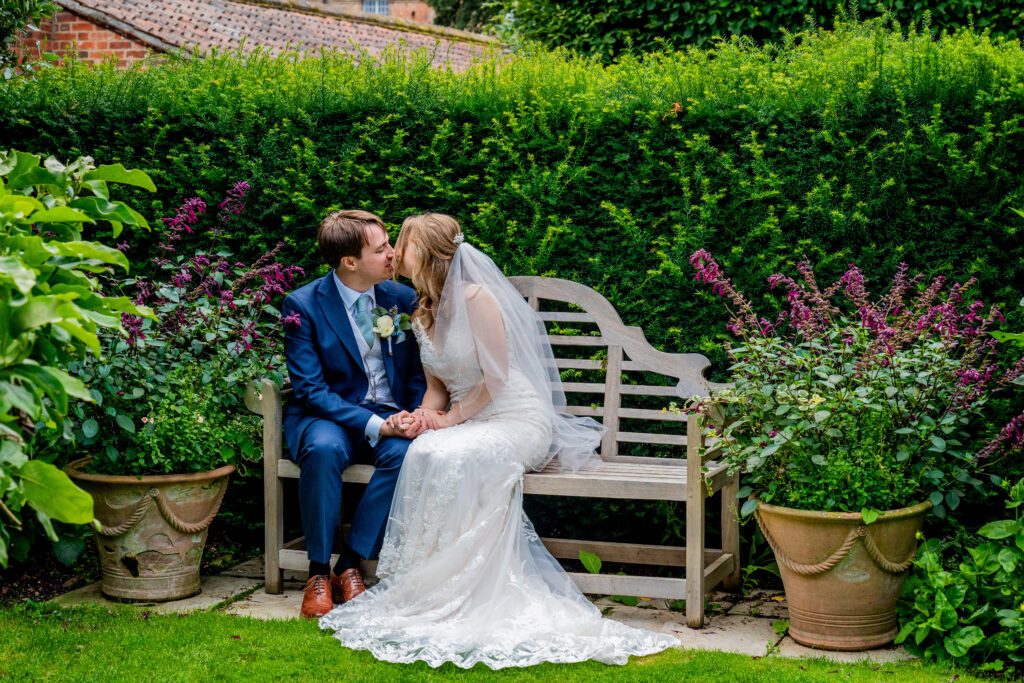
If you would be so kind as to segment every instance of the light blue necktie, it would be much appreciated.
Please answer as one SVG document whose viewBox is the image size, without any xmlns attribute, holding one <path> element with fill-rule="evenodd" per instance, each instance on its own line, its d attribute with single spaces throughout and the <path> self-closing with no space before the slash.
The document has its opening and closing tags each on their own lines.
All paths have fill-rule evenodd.
<svg viewBox="0 0 1024 683">
<path fill-rule="evenodd" d="M 367 293 L 363 293 L 356 301 L 354 305 L 355 315 L 355 320 L 358 328 L 368 346 L 372 347 L 374 342 L 373 323 L 371 309 L 371 296 Z"/>
</svg>

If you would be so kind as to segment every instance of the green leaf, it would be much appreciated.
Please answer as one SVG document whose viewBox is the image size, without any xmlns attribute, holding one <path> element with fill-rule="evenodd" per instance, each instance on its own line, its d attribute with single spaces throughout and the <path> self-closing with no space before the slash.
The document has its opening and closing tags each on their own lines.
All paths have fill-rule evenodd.
<svg viewBox="0 0 1024 683">
<path fill-rule="evenodd" d="M 99 426 L 96 420 L 90 417 L 81 424 L 82 430 L 86 438 L 92 439 L 99 433 Z"/>
<path fill-rule="evenodd" d="M 826 410 L 821 410 L 814 413 L 814 417 L 815 421 L 820 423 L 825 420 L 831 415 L 830 411 Z"/>
<path fill-rule="evenodd" d="M 757 499 L 750 499 L 745 502 L 741 508 L 741 516 L 745 517 L 750 515 L 754 513 L 757 508 L 758 503 Z"/>
<path fill-rule="evenodd" d="M 51 519 L 72 524 L 87 524 L 93 520 L 93 501 L 90 495 L 76 486 L 64 472 L 51 464 L 38 460 L 29 460 L 19 470 L 26 498 L 31 506 Z"/>
<path fill-rule="evenodd" d="M 946 450 L 946 441 L 936 435 L 932 435 L 928 438 L 934 446 L 929 450 L 941 453 Z"/>
<path fill-rule="evenodd" d="M 85 548 L 85 544 L 83 540 L 78 538 L 61 538 L 54 546 L 54 551 L 55 555 L 60 562 L 66 566 L 72 566 Z"/>
<path fill-rule="evenodd" d="M 984 639 L 984 634 L 980 627 L 972 625 L 954 630 L 944 639 L 943 643 L 947 652 L 954 657 L 959 658 L 965 656 L 970 648 L 979 643 Z"/>
<path fill-rule="evenodd" d="M 622 604 L 629 606 L 636 606 L 639 601 L 638 597 L 634 596 L 627 596 L 611 595 L 611 599 Z"/>
<path fill-rule="evenodd" d="M 33 223 L 91 223 L 96 222 L 86 214 L 66 206 L 57 206 L 50 209 L 45 209 L 35 212 L 26 219 Z"/>
<path fill-rule="evenodd" d="M 790 624 L 789 620 L 778 619 L 778 620 L 773 621 L 772 626 L 773 630 L 780 636 L 785 635 L 788 630 Z"/>
<path fill-rule="evenodd" d="M 595 554 L 581 550 L 579 552 L 579 558 L 585 569 L 592 574 L 598 574 L 600 571 L 602 566 L 602 562 L 596 554 Z"/>
<path fill-rule="evenodd" d="M 121 266 L 125 271 L 129 270 L 129 263 L 126 256 L 119 250 L 95 242 L 83 241 L 56 242 L 53 245 L 61 255 L 76 257 L 85 260 L 94 260 L 103 263 Z"/>
<path fill-rule="evenodd" d="M 32 289 L 36 282 L 36 272 L 26 267 L 19 258 L 12 256 L 4 256 L 0 258 L 0 283 L 7 281 L 14 285 L 21 294 L 28 294 Z"/>
<path fill-rule="evenodd" d="M 15 335 L 20 334 L 26 330 L 52 323 L 60 322 L 68 318 L 77 318 L 79 315 L 75 307 L 68 303 L 68 295 L 60 296 L 38 296 L 27 301 L 24 305 L 14 308 L 10 324 L 11 332 Z"/>
<path fill-rule="evenodd" d="M 136 428 L 134 423 L 128 415 L 122 414 L 118 414 L 115 419 L 116 423 L 124 430 L 132 434 L 136 434 Z"/>
<path fill-rule="evenodd" d="M 878 510 L 866 508 L 862 508 L 861 513 L 862 518 L 865 524 L 869 525 L 876 521 L 881 513 Z"/>
<path fill-rule="evenodd" d="M 141 187 L 151 192 L 155 192 L 156 188 L 149 176 L 141 170 L 126 170 L 122 164 L 102 165 L 84 175 L 83 181 L 99 180 Z"/>
<path fill-rule="evenodd" d="M 1000 539 L 1009 537 L 1015 535 L 1021 527 L 1021 522 L 1013 520 L 999 520 L 985 525 L 978 530 L 978 534 L 985 538 L 992 539 Z"/>
</svg>

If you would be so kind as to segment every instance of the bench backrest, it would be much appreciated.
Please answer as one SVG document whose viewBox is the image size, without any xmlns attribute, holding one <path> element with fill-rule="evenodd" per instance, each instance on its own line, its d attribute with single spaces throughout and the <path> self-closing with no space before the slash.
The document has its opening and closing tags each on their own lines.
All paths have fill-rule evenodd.
<svg viewBox="0 0 1024 683">
<path fill-rule="evenodd" d="M 667 409 L 673 401 L 681 409 L 686 401 L 695 396 L 706 396 L 711 388 L 719 385 L 707 381 L 702 374 L 711 365 L 705 355 L 693 353 L 666 353 L 652 347 L 639 327 L 626 326 L 607 299 L 591 288 L 575 282 L 553 278 L 522 276 L 509 278 L 545 322 L 559 369 L 563 372 L 563 386 L 571 414 L 595 417 L 602 421 L 607 430 L 601 449 L 601 456 L 605 461 L 617 459 L 626 451 L 637 452 L 632 443 L 683 447 L 687 444 L 684 425 L 688 419 L 685 412 Z M 678 429 L 665 429 L 665 422 L 681 423 Z"/>
<path fill-rule="evenodd" d="M 687 400 L 695 396 L 706 396 L 711 388 L 724 386 L 706 381 L 703 374 L 710 364 L 705 355 L 694 353 L 666 353 L 652 347 L 639 327 L 626 326 L 607 299 L 587 286 L 567 280 L 533 276 L 516 276 L 509 279 L 546 324 L 558 367 L 562 372 L 569 413 L 599 419 L 607 429 L 599 454 L 606 461 L 631 459 L 639 445 L 685 447 L 687 415 L 681 409 Z M 287 400 L 292 392 L 288 381 L 280 391 L 271 380 L 264 380 L 259 386 L 254 385 L 247 394 L 246 405 L 254 412 L 273 419 L 265 425 L 265 438 L 279 442 L 281 400 Z M 679 424 L 679 429 L 665 429 L 665 422 Z M 679 406 L 678 412 L 668 409 L 673 401 Z"/>
</svg>

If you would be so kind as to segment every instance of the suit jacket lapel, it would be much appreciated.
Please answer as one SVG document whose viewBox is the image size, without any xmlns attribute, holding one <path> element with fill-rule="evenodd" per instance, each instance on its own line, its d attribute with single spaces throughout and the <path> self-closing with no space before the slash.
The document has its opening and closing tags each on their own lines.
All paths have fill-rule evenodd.
<svg viewBox="0 0 1024 683">
<path fill-rule="evenodd" d="M 353 358 L 359 368 L 363 369 L 361 356 L 359 352 L 359 348 L 354 336 L 354 332 L 342 299 L 338 292 L 333 273 L 330 273 L 322 279 L 318 289 L 318 300 L 322 311 L 331 326 Z"/>
<path fill-rule="evenodd" d="M 381 345 L 382 358 L 389 384 L 392 388 L 392 394 L 394 397 L 395 377 L 395 372 L 393 352 L 395 340 L 391 338 L 391 343 L 390 354 L 387 340 L 378 340 Z M 375 292 L 376 306 L 389 311 L 396 303 L 395 299 L 382 283 L 375 286 Z"/>
</svg>

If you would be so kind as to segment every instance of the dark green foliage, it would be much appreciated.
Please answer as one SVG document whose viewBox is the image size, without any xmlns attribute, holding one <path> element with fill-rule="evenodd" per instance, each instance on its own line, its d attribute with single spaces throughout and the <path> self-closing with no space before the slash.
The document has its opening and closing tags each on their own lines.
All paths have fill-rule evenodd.
<svg viewBox="0 0 1024 683">
<path fill-rule="evenodd" d="M 247 260 L 283 239 L 279 261 L 306 266 L 309 278 L 320 272 L 314 245 L 317 222 L 332 208 L 364 208 L 378 213 L 393 227 L 410 213 L 427 210 L 451 213 L 463 223 L 468 239 L 483 248 L 510 274 L 558 275 L 595 287 L 614 304 L 628 325 L 641 325 L 655 347 L 708 354 L 722 379 L 726 313 L 712 294 L 696 284 L 686 258 L 699 247 L 711 248 L 742 291 L 764 293 L 758 308 L 769 312 L 776 304 L 764 283 L 774 271 L 794 272 L 796 259 L 806 253 L 823 283 L 832 282 L 854 261 L 865 271 L 869 287 L 881 290 L 902 259 L 915 271 L 981 280 L 974 294 L 1009 311 L 1005 329 L 1020 330 L 1024 272 L 1023 220 L 1011 209 L 1024 207 L 1024 49 L 965 32 L 938 41 L 870 23 L 842 23 L 835 31 L 807 33 L 790 46 L 755 48 L 736 40 L 707 51 L 627 57 L 609 68 L 565 52 L 539 52 L 481 64 L 460 75 L 430 69 L 425 55 L 410 62 L 394 54 L 358 65 L 342 54 L 315 59 L 222 56 L 129 72 L 71 64 L 45 73 L 39 81 L 0 90 L 0 146 L 17 143 L 68 157 L 81 151 L 148 171 L 159 189 L 157 198 L 137 197 L 149 217 L 169 215 L 194 189 L 211 204 L 238 178 L 252 184 L 246 213 L 228 228 L 227 244 Z M 154 253 L 150 238 L 133 234 L 128 254 L 140 265 Z M 552 524 L 568 532 L 590 525 L 576 505 Z M 661 536 L 667 522 L 642 513 L 644 534 Z M 991 421 L 1001 425 L 1018 412 L 1005 407 Z"/>
<path fill-rule="evenodd" d="M 961 666 L 969 666 L 1015 678 L 1024 671 L 1024 574 L 1024 523 L 1019 508 L 1024 505 L 1024 478 L 1012 486 L 1005 482 L 1008 493 L 1005 507 L 1013 511 L 1013 518 L 989 522 L 977 532 L 984 541 L 967 548 L 963 563 L 948 572 L 941 562 L 941 546 L 935 539 L 928 540 L 919 551 L 913 574 L 907 582 L 899 608 L 901 627 L 895 642 L 902 643 L 913 654 L 929 659 Z"/>
<path fill-rule="evenodd" d="M 427 4 L 435 11 L 434 24 L 451 27 L 462 30 L 477 32 L 482 31 L 502 9 L 500 0 L 427 0 Z"/>
<path fill-rule="evenodd" d="M 781 42 L 809 25 L 827 25 L 837 8 L 842 11 L 844 6 L 854 13 L 881 10 L 903 25 L 918 24 L 936 32 L 964 27 L 972 22 L 977 29 L 989 29 L 993 35 L 1014 39 L 1020 37 L 1024 28 L 1024 8 L 1018 0 L 939 0 L 927 3 L 904 0 L 851 0 L 847 3 L 824 0 L 795 0 L 788 2 L 735 2 L 731 0 L 619 0 L 610 3 L 599 0 L 509 0 L 505 7 L 513 13 L 512 29 L 522 38 L 539 42 L 548 47 L 564 47 L 608 60 L 630 50 L 642 52 L 658 49 L 664 43 L 678 47 L 685 45 L 710 46 L 715 38 L 741 35 L 759 41 Z"/>
</svg>

